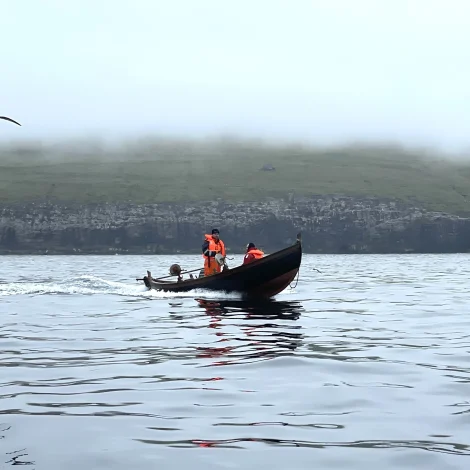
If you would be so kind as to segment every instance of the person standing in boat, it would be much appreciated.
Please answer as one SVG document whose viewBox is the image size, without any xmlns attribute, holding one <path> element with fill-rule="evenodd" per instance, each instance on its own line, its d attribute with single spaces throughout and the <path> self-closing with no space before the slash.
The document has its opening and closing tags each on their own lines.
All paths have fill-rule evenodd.
<svg viewBox="0 0 470 470">
<path fill-rule="evenodd" d="M 219 253 L 224 259 L 226 255 L 225 245 L 223 241 L 219 237 L 219 229 L 213 229 L 211 235 L 205 234 L 205 240 L 202 246 L 202 251 L 204 259 L 204 276 L 207 276 L 221 272 L 221 265 L 216 261 L 215 256 Z"/>
<path fill-rule="evenodd" d="M 264 252 L 256 248 L 255 244 L 250 242 L 247 246 L 246 249 L 246 253 L 244 259 L 243 264 L 248 264 L 254 261 L 263 257 L 264 256 Z"/>
</svg>

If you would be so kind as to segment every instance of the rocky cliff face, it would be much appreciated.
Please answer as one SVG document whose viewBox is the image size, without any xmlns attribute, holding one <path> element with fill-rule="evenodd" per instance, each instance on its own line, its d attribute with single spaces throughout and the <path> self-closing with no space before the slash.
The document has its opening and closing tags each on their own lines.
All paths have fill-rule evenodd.
<svg viewBox="0 0 470 470">
<path fill-rule="evenodd" d="M 302 231 L 305 253 L 465 252 L 470 251 L 470 219 L 446 214 L 429 212 L 392 201 L 343 197 L 330 197 L 296 198 L 292 197 L 286 200 L 272 199 L 256 203 L 231 203 L 216 201 L 204 203 L 139 205 L 115 204 L 79 206 L 42 204 L 0 206 L 0 253 L 151 253 L 200 252 L 203 236 L 213 227 L 219 228 L 223 239 L 231 252 L 242 252 L 246 243 L 252 241 L 270 253 L 295 241 L 296 232 Z"/>
</svg>

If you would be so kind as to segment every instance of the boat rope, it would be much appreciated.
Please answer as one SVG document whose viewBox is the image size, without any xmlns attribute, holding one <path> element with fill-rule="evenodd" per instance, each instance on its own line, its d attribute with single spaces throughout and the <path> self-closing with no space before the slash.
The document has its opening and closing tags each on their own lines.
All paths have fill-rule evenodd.
<svg viewBox="0 0 470 470">
<path fill-rule="evenodd" d="M 299 278 L 300 268 L 297 273 L 295 284 L 293 287 L 290 283 L 289 287 L 292 289 L 295 289 L 298 283 Z M 316 268 L 313 268 L 313 270 L 318 271 L 316 272 L 321 273 L 321 271 Z"/>
<path fill-rule="evenodd" d="M 295 285 L 292 287 L 291 283 L 289 286 L 291 289 L 295 289 L 297 285 L 299 278 L 300 268 L 297 273 Z"/>
</svg>

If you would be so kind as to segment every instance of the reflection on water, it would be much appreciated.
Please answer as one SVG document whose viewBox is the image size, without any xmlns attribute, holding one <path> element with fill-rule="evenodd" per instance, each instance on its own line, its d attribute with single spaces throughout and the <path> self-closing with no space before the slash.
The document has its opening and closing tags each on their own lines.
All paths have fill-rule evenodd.
<svg viewBox="0 0 470 470">
<path fill-rule="evenodd" d="M 259 302 L 235 300 L 209 300 L 197 298 L 200 307 L 204 309 L 209 318 L 208 327 L 215 330 L 214 335 L 218 338 L 214 341 L 217 346 L 207 347 L 198 347 L 197 357 L 204 358 L 218 358 L 209 365 L 227 365 L 235 363 L 252 362 L 257 359 L 266 359 L 291 354 L 301 343 L 302 338 L 301 325 L 293 323 L 300 317 L 302 308 L 299 302 L 279 301 L 268 300 Z M 227 320 L 231 326 L 238 326 L 240 334 L 236 335 L 223 330 L 226 324 L 221 320 Z M 282 324 L 275 320 L 283 320 Z M 236 323 L 244 321 L 245 323 Z"/>
<path fill-rule="evenodd" d="M 202 292 L 171 294 L 148 291 L 131 281 L 142 274 L 142 264 L 149 263 L 157 273 L 179 259 L 128 257 L 4 257 L 0 279 L 0 431 L 0 469 L 16 464 L 58 470 L 153 468 L 180 467 L 195 470 L 211 468 L 259 468 L 259 461 L 273 468 L 309 469 L 313 467 L 334 469 L 464 469 L 469 449 L 470 307 L 468 288 L 470 256 L 305 256 L 298 285 L 270 301 L 241 300 L 236 296 Z"/>
<path fill-rule="evenodd" d="M 391 441 L 377 440 L 346 442 L 318 442 L 261 438 L 238 438 L 232 439 L 206 441 L 201 440 L 183 441 L 171 441 L 139 440 L 143 443 L 161 445 L 179 448 L 192 447 L 198 446 L 203 447 L 234 448 L 244 448 L 243 443 L 260 443 L 285 447 L 294 447 L 315 448 L 319 449 L 331 447 L 340 448 L 388 449 L 403 448 L 408 448 L 459 455 L 470 455 L 470 446 L 451 442 L 427 441 Z M 265 423 L 243 423 L 239 426 L 259 426 Z M 312 425 L 308 427 L 327 428 L 325 427 Z M 278 424 L 276 423 L 267 423 L 265 424 Z"/>
</svg>

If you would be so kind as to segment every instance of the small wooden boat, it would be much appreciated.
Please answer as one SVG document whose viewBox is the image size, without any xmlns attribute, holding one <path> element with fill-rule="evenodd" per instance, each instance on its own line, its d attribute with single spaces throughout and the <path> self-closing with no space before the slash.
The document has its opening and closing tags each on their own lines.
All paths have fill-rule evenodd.
<svg viewBox="0 0 470 470">
<path fill-rule="evenodd" d="M 288 287 L 297 275 L 301 264 L 302 252 L 301 234 L 299 232 L 296 242 L 291 246 L 245 265 L 238 266 L 232 269 L 227 269 L 214 275 L 183 280 L 181 278 L 177 281 L 152 278 L 151 272 L 147 270 L 147 275 L 142 279 L 148 289 L 170 292 L 185 292 L 196 289 L 200 289 L 225 292 L 238 292 L 244 297 L 271 298 Z"/>
</svg>

